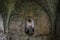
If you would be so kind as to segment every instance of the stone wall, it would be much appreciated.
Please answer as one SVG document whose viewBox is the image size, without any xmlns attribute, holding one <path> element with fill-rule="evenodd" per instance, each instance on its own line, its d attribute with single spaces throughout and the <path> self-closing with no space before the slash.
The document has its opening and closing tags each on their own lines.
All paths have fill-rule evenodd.
<svg viewBox="0 0 60 40">
<path fill-rule="evenodd" d="M 7 35 L 8 40 L 54 40 L 51 38 L 54 38 L 55 33 L 54 35 L 55 31 L 54 32 L 55 28 L 54 25 L 55 27 L 55 20 L 56 14 L 55 16 L 56 9 L 55 11 L 58 0 L 57 1 L 53 0 L 54 1 L 50 0 L 4 0 L 6 1 L 2 0 L 0 2 L 1 6 L 0 4 L 1 8 L 0 6 L 1 10 L 0 8 L 1 11 L 0 11 L 4 19 L 3 21 L 4 21 L 5 34 Z M 34 28 L 34 34 L 32 35 L 31 36 L 26 34 L 24 30 L 25 29 L 25 25 L 24 24 L 25 18 L 28 18 L 29 16 L 33 18 L 34 20 L 35 27 Z"/>
</svg>

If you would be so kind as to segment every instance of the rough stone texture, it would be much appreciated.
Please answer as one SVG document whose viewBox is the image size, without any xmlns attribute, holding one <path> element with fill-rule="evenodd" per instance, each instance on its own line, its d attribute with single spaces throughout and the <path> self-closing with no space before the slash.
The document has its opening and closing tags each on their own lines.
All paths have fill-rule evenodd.
<svg viewBox="0 0 60 40">
<path fill-rule="evenodd" d="M 21 4 L 20 8 L 16 10 L 16 14 L 15 11 L 13 13 L 15 13 L 15 15 L 14 14 L 11 16 L 11 18 L 10 18 L 10 22 L 9 22 L 9 34 L 13 36 L 12 38 L 13 38 L 13 40 L 28 40 L 29 39 L 29 40 L 39 40 L 40 39 L 40 40 L 43 40 L 44 38 L 43 39 L 39 37 L 39 38 L 38 37 L 39 35 L 41 36 L 41 35 L 43 35 L 43 37 L 44 37 L 44 34 L 46 36 L 49 35 L 50 32 L 50 27 L 51 27 L 48 15 L 46 13 L 40 6 L 36 4 L 35 2 L 30 2 L 30 1 L 22 2 L 22 4 Z M 24 27 L 26 26 L 24 25 L 24 21 L 26 17 L 30 16 L 34 18 L 34 21 L 35 21 L 34 35 L 33 36 L 31 36 L 31 39 L 30 39 L 30 36 L 25 34 Z M 19 6 L 18 4 L 16 8 L 18 8 Z M 18 14 L 17 13 L 18 12 Z M 15 15 L 17 15 L 15 16 Z M 38 36 L 36 37 L 36 36 Z M 13 28 L 12 28 L 13 27 Z M 18 34 L 18 35 L 17 34 Z M 47 39 L 46 40 L 47 40 Z"/>
<path fill-rule="evenodd" d="M 54 34 L 54 30 L 55 26 L 54 28 L 55 22 L 55 17 L 56 17 L 55 13 L 56 9 L 55 11 L 57 3 L 57 1 L 55 0 L 51 1 L 53 0 L 0 0 L 0 5 L 1 3 L 0 7 L 0 11 L 4 19 L 4 23 L 5 33 L 7 36 L 8 40 L 53 40 L 54 35 L 53 32 Z M 25 28 L 24 23 L 26 17 L 27 17 L 30 16 L 34 18 L 35 26 L 34 31 L 34 35 L 31 36 L 26 34 L 25 35 L 24 26 Z M 51 37 L 52 37 L 52 38 L 51 39 Z"/>
</svg>

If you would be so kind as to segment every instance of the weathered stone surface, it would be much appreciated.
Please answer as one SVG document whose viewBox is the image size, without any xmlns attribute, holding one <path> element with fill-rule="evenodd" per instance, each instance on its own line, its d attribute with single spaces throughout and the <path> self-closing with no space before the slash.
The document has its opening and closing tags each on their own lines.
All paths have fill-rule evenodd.
<svg viewBox="0 0 60 40">
<path fill-rule="evenodd" d="M 1 2 L 0 1 L 1 5 L 0 4 L 1 8 L 0 6 L 1 10 L 0 8 L 1 11 L 0 11 L 4 19 L 3 21 L 4 21 L 5 32 L 6 36 L 7 34 L 8 40 L 10 39 L 11 40 L 51 40 L 52 35 L 54 32 L 54 30 L 55 26 L 54 28 L 55 23 L 54 25 L 55 21 L 55 17 L 56 17 L 55 13 L 56 9 L 55 11 L 56 8 L 57 1 L 56 2 L 54 1 L 56 0 L 51 1 L 53 0 L 7 0 L 3 1 L 5 0 L 0 0 Z M 34 29 L 34 34 L 31 36 L 26 34 L 25 31 L 25 25 L 24 24 L 25 18 L 29 17 L 28 16 L 32 17 L 34 20 L 35 25 L 33 26 L 35 26 Z M 54 3 L 55 3 L 56 3 L 55 5 Z M 51 33 L 52 33 L 52 34 L 51 35 Z"/>
<path fill-rule="evenodd" d="M 17 38 L 21 40 L 28 40 L 29 39 L 29 40 L 39 40 L 40 39 L 40 40 L 43 40 L 44 38 L 43 37 L 41 38 L 41 37 L 39 37 L 40 34 L 40 36 L 43 35 L 43 36 L 46 35 L 47 38 L 51 30 L 50 30 L 51 24 L 49 20 L 49 17 L 46 12 L 45 12 L 42 7 L 36 4 L 35 2 L 26 1 L 21 3 L 21 6 L 19 7 L 19 5 L 17 5 L 17 7 L 16 7 L 16 14 L 15 11 L 13 13 L 15 13 L 15 15 L 13 14 L 12 17 L 10 18 L 10 22 L 9 22 L 9 34 L 13 35 L 13 38 L 16 38 L 16 40 L 17 40 Z M 31 16 L 32 18 L 34 18 L 34 22 L 35 22 L 35 28 L 34 28 L 34 33 L 33 36 L 31 36 L 31 39 L 30 39 L 30 36 L 25 33 L 24 28 L 25 28 L 24 22 L 26 17 Z M 17 9 L 19 7 L 19 9 Z M 44 39 L 47 40 L 47 39 Z M 15 16 L 15 15 L 17 15 Z M 17 34 L 19 34 L 17 35 Z M 18 14 L 17 13 L 18 13 Z M 12 28 L 13 27 L 13 28 Z M 20 31 L 19 30 L 20 30 Z M 43 38 L 43 39 L 42 38 Z M 15 39 L 14 40 L 15 40 Z"/>
</svg>

